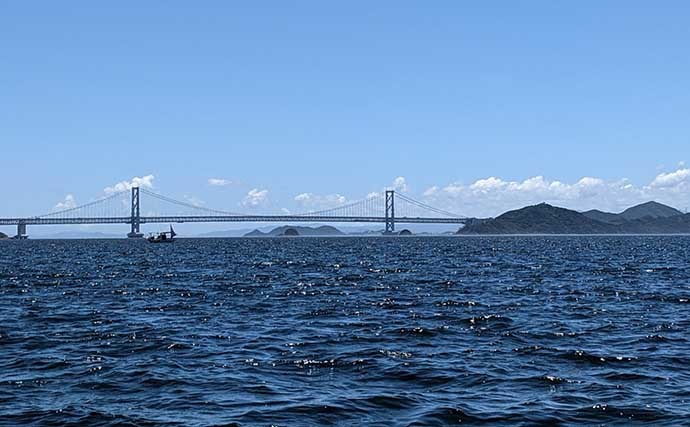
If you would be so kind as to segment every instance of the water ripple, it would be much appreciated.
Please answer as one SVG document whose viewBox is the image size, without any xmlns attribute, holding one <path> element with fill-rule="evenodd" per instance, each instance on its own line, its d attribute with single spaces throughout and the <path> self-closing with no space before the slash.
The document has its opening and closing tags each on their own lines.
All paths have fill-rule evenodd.
<svg viewBox="0 0 690 427">
<path fill-rule="evenodd" d="M 322 425 L 420 426 L 453 424 L 522 426 L 547 425 L 681 425 L 690 417 L 690 339 L 686 336 L 690 323 L 690 237 L 610 237 L 548 237 L 236 239 L 181 240 L 173 245 L 150 245 L 140 241 L 0 241 L 0 425 L 8 425 Z"/>
</svg>

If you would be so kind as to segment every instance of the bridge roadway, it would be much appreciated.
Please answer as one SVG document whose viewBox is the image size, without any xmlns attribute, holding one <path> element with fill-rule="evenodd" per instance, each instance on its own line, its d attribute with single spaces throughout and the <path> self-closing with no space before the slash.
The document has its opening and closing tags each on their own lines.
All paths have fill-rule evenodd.
<svg viewBox="0 0 690 427">
<path fill-rule="evenodd" d="M 296 222 L 341 223 L 386 223 L 389 219 L 383 216 L 379 217 L 322 216 L 260 215 L 244 215 L 240 216 L 139 216 L 139 224 L 152 223 L 199 223 L 222 222 L 281 222 L 285 223 Z M 0 225 L 57 225 L 80 224 L 131 224 L 133 219 L 129 216 L 124 217 L 58 218 L 42 218 L 38 217 L 28 218 L 0 218 Z M 404 217 L 395 216 L 394 223 L 441 224 L 464 224 L 470 219 L 466 218 Z"/>
</svg>

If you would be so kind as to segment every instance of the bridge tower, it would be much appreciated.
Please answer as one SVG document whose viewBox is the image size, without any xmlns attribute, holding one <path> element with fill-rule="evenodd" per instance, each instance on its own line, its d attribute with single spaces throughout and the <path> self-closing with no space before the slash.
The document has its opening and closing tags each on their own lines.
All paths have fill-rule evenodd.
<svg viewBox="0 0 690 427">
<path fill-rule="evenodd" d="M 140 238 L 144 236 L 140 231 L 140 196 L 139 187 L 133 187 L 131 195 L 131 215 L 130 219 L 131 229 L 130 233 L 127 234 L 128 238 Z"/>
<path fill-rule="evenodd" d="M 384 234 L 393 234 L 395 230 L 395 190 L 387 190 L 385 193 L 385 230 Z"/>
</svg>

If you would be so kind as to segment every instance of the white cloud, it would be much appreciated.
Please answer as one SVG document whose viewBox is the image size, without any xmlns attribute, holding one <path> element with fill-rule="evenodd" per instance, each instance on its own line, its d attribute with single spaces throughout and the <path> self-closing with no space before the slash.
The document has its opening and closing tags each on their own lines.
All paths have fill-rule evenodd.
<svg viewBox="0 0 690 427">
<path fill-rule="evenodd" d="M 77 207 L 76 201 L 73 195 L 71 194 L 67 194 L 69 195 L 66 195 L 63 201 L 59 202 L 54 206 L 53 210 L 56 211 L 60 211 L 70 209 Z"/>
<path fill-rule="evenodd" d="M 148 175 L 141 177 L 134 177 L 129 181 L 122 181 L 112 186 L 104 188 L 104 192 L 108 195 L 124 191 L 129 190 L 134 187 L 147 188 L 153 188 L 154 175 Z"/>
<path fill-rule="evenodd" d="M 408 185 L 407 185 L 405 177 L 400 176 L 395 178 L 391 187 L 389 188 L 391 189 L 399 192 L 403 192 L 403 193 L 408 191 Z"/>
<path fill-rule="evenodd" d="M 249 191 L 241 203 L 242 206 L 248 207 L 252 208 L 264 205 L 268 202 L 268 190 L 265 189 L 261 190 L 254 188 Z"/>
<path fill-rule="evenodd" d="M 489 178 L 477 180 L 475 183 L 470 186 L 470 189 L 474 191 L 485 192 L 504 188 L 510 185 L 516 184 L 518 183 L 509 183 L 495 177 L 489 177 Z"/>
<path fill-rule="evenodd" d="M 647 186 L 635 186 L 626 179 L 610 181 L 595 177 L 587 176 L 571 183 L 548 179 L 542 176 L 534 176 L 521 181 L 507 181 L 495 176 L 479 179 L 468 185 L 453 183 L 443 186 L 432 186 L 421 195 L 422 199 L 433 206 L 463 215 L 472 216 L 494 216 L 509 210 L 543 202 L 577 210 L 600 209 L 615 212 L 619 212 L 633 205 L 651 200 L 655 200 L 680 208 L 684 208 L 690 195 L 690 169 L 682 167 L 673 172 L 661 173 Z"/>
<path fill-rule="evenodd" d="M 424 191 L 423 196 L 426 197 L 431 197 L 435 196 L 438 192 L 439 191 L 439 187 L 437 186 L 433 186 Z"/>
<path fill-rule="evenodd" d="M 444 192 L 451 195 L 455 195 L 460 194 L 463 190 L 464 192 L 465 188 L 462 184 L 456 183 L 452 183 L 443 188 L 443 192 Z"/>
<path fill-rule="evenodd" d="M 454 183 L 444 188 L 445 192 L 451 194 L 460 194 L 467 190 L 477 194 L 494 194 L 498 192 L 530 194 L 530 193 L 548 195 L 562 197 L 566 197 L 568 193 L 575 189 L 579 189 L 584 190 L 590 188 L 599 186 L 605 183 L 601 180 L 596 178 L 586 177 L 583 178 L 573 185 L 565 184 L 559 181 L 550 181 L 541 176 L 536 176 L 526 179 L 522 182 L 512 181 L 505 181 L 496 177 L 491 177 L 478 180 L 466 188 L 460 184 Z"/>
<path fill-rule="evenodd" d="M 315 210 L 327 209 L 343 205 L 347 202 L 347 198 L 344 196 L 339 194 L 319 195 L 305 192 L 297 195 L 294 199 L 302 209 Z"/>
<path fill-rule="evenodd" d="M 225 179 L 219 178 L 209 178 L 208 180 L 208 184 L 212 186 L 227 186 L 232 185 L 235 183 L 233 181 Z"/>
<path fill-rule="evenodd" d="M 576 184 L 582 187 L 593 187 L 600 186 L 604 184 L 604 182 L 602 179 L 590 177 L 584 177 Z"/>
<path fill-rule="evenodd" d="M 311 198 L 312 200 L 313 194 L 311 193 L 302 193 L 296 196 L 295 196 L 294 200 L 300 203 L 303 203 L 309 201 Z"/>
<path fill-rule="evenodd" d="M 193 206 L 200 207 L 206 204 L 205 203 L 204 201 L 196 197 L 187 195 L 185 195 L 183 196 L 186 202 L 193 205 Z"/>
<path fill-rule="evenodd" d="M 690 169 L 686 168 L 681 168 L 674 172 L 666 173 L 661 173 L 651 182 L 650 187 L 655 188 L 664 188 L 675 187 L 682 184 L 688 183 L 690 180 Z"/>
</svg>

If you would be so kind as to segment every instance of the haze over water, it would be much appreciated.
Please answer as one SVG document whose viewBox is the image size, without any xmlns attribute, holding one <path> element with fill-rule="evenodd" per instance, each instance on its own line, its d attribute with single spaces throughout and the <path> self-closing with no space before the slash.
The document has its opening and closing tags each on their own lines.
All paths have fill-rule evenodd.
<svg viewBox="0 0 690 427">
<path fill-rule="evenodd" d="M 456 423 L 501 425 L 630 424 L 680 425 L 690 416 L 690 344 L 688 338 L 690 299 L 690 237 L 451 237 L 419 238 L 183 239 L 172 245 L 149 245 L 142 241 L 32 241 L 0 242 L 0 416 L 1 424 L 200 425 L 440 425 Z"/>
</svg>

